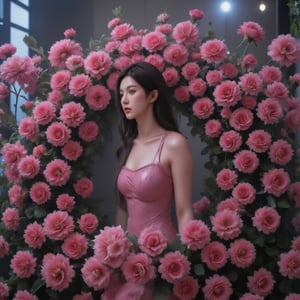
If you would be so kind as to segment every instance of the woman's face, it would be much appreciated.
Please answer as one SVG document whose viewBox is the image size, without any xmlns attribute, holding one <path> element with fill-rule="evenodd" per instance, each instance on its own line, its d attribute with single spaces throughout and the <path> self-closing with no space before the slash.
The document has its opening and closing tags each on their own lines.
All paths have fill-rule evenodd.
<svg viewBox="0 0 300 300">
<path fill-rule="evenodd" d="M 142 86 L 137 83 L 132 77 L 128 76 L 123 78 L 120 84 L 120 100 L 121 106 L 125 115 L 127 119 L 138 119 L 146 115 L 147 113 L 152 112 L 152 108 L 153 98 L 152 93 L 146 94 L 146 93 Z"/>
</svg>

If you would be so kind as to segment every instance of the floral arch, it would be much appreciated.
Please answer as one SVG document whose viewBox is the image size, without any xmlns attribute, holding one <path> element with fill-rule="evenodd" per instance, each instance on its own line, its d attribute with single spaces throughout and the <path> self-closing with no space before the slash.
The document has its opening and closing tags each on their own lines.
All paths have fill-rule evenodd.
<svg viewBox="0 0 300 300">
<path fill-rule="evenodd" d="M 155 277 L 156 295 L 159 299 L 268 299 L 300 299 L 299 281 L 300 277 L 300 201 L 299 156 L 295 135 L 300 129 L 300 104 L 294 93 L 300 82 L 299 73 L 287 76 L 285 71 L 300 59 L 300 49 L 295 38 L 289 34 L 276 37 L 267 49 L 272 63 L 259 68 L 255 57 L 250 53 L 229 55 L 225 42 L 210 34 L 200 41 L 198 25 L 204 16 L 202 10 L 189 10 L 189 19 L 174 26 L 168 23 L 168 14 L 159 14 L 154 31 L 138 30 L 117 16 L 108 23 L 111 32 L 110 36 L 91 45 L 91 51 L 85 56 L 80 45 L 75 40 L 76 31 L 70 28 L 64 32 L 64 39 L 53 43 L 47 58 L 32 37 L 28 37 L 24 40 L 37 55 L 30 57 L 17 57 L 14 45 L 7 44 L 0 46 L 0 98 L 3 102 L 10 92 L 20 96 L 21 90 L 33 96 L 22 107 L 27 114 L 19 123 L 9 140 L 4 140 L 1 151 L 4 162 L 3 190 L 1 204 L 0 259 L 8 257 L 11 269 L 9 277 L 0 280 L 0 299 L 59 299 L 63 296 L 69 299 L 98 299 L 104 290 L 108 300 L 114 292 L 108 286 L 120 273 L 127 281 L 120 297 L 124 299 L 132 292 L 137 300 L 143 286 Z M 92 155 L 101 150 L 114 112 L 111 99 L 118 72 L 131 62 L 145 60 L 155 65 L 161 72 L 174 93 L 174 105 L 179 114 L 187 115 L 193 136 L 197 135 L 208 146 L 202 151 L 208 154 L 210 159 L 206 166 L 211 172 L 211 176 L 207 178 L 203 198 L 194 204 L 196 219 L 190 222 L 174 244 L 168 245 L 159 231 L 147 230 L 139 239 L 129 235 L 119 227 L 105 227 L 91 205 L 93 186 L 90 171 Z M 264 38 L 264 31 L 256 22 L 244 22 L 236 32 L 243 37 L 243 44 L 258 43 Z M 110 250 L 116 245 L 123 250 L 117 253 Z M 149 244 L 149 240 L 155 241 L 155 247 Z"/>
</svg>

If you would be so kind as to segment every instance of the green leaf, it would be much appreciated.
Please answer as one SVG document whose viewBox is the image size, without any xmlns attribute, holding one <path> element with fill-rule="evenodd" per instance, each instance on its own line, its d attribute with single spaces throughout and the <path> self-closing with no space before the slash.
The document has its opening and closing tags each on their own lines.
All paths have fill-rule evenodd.
<svg viewBox="0 0 300 300">
<path fill-rule="evenodd" d="M 47 214 L 46 210 L 44 208 L 37 206 L 34 209 L 34 217 L 38 219 L 44 218 Z"/>
<path fill-rule="evenodd" d="M 286 200 L 281 200 L 277 202 L 277 207 L 280 208 L 289 208 L 291 207 L 290 203 Z"/>
<path fill-rule="evenodd" d="M 203 265 L 204 264 L 197 264 L 193 266 L 194 273 L 198 276 L 204 276 L 205 274 L 205 269 Z"/>
<path fill-rule="evenodd" d="M 41 278 L 37 278 L 37 279 L 33 284 L 30 291 L 31 291 L 32 294 L 36 294 L 37 291 L 45 285 L 45 283 Z"/>
</svg>

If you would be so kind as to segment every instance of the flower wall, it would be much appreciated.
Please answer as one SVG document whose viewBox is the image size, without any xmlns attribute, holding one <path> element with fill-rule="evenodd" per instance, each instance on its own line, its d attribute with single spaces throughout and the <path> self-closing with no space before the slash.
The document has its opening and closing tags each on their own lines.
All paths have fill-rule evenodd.
<svg viewBox="0 0 300 300">
<path fill-rule="evenodd" d="M 292 66 L 300 60 L 300 48 L 295 38 L 289 34 L 277 36 L 266 49 L 271 62 L 259 68 L 255 55 L 250 52 L 251 44 L 259 44 L 264 38 L 264 29 L 257 23 L 247 20 L 236 30 L 242 41 L 238 49 L 231 49 L 212 32 L 200 34 L 199 25 L 205 15 L 200 9 L 190 10 L 187 20 L 174 25 L 169 24 L 169 16 L 165 13 L 158 15 L 154 29 L 136 29 L 117 15 L 107 23 L 111 34 L 91 44 L 91 48 L 86 54 L 76 39 L 75 29 L 66 29 L 63 39 L 52 44 L 47 57 L 31 36 L 24 40 L 36 54 L 31 57 L 18 57 L 14 46 L 9 44 L 0 46 L 0 96 L 3 107 L 10 92 L 19 97 L 21 89 L 30 95 L 22 108 L 28 115 L 17 124 L 12 124 L 5 114 L 2 119 L 13 130 L 1 148 L 4 164 L 3 190 L 1 204 L 0 259 L 7 257 L 10 265 L 10 274 L 0 282 L 0 299 L 58 299 L 65 297 L 72 299 L 113 299 L 125 299 L 133 295 L 138 299 L 143 294 L 145 285 L 154 284 L 155 296 L 168 299 L 299 299 L 300 259 L 300 202 L 299 155 L 295 135 L 300 129 L 300 104 L 294 93 L 300 82 L 300 75 L 291 73 Z M 117 226 L 105 226 L 105 220 L 93 205 L 98 201 L 91 198 L 94 186 L 91 177 L 92 156 L 102 150 L 114 119 L 113 94 L 118 73 L 130 63 L 139 60 L 148 61 L 158 68 L 173 91 L 175 110 L 188 118 L 192 134 L 199 137 L 207 145 L 203 151 L 210 158 L 205 167 L 212 173 L 206 180 L 202 198 L 194 204 L 195 219 L 187 224 L 181 236 L 172 244 L 167 243 L 159 228 L 148 228 L 137 238 Z"/>
</svg>

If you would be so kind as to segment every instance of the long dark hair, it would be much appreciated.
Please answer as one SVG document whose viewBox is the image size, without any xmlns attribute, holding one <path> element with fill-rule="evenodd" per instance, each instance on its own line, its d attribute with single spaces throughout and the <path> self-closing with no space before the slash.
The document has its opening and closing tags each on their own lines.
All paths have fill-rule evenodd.
<svg viewBox="0 0 300 300">
<path fill-rule="evenodd" d="M 156 67 L 149 63 L 140 61 L 142 62 L 137 62 L 130 65 L 121 72 L 117 80 L 116 97 L 116 103 L 120 116 L 119 127 L 119 131 L 121 139 L 121 142 L 117 149 L 117 156 L 122 166 L 124 163 L 128 156 L 133 142 L 137 135 L 137 125 L 135 120 L 128 120 L 123 113 L 121 105 L 120 84 L 124 77 L 129 76 L 133 78 L 145 91 L 147 95 L 154 90 L 158 90 L 158 99 L 153 103 L 154 116 L 159 125 L 167 130 L 174 131 L 179 131 L 177 122 L 174 113 L 172 105 L 172 94 L 161 73 Z"/>
</svg>

